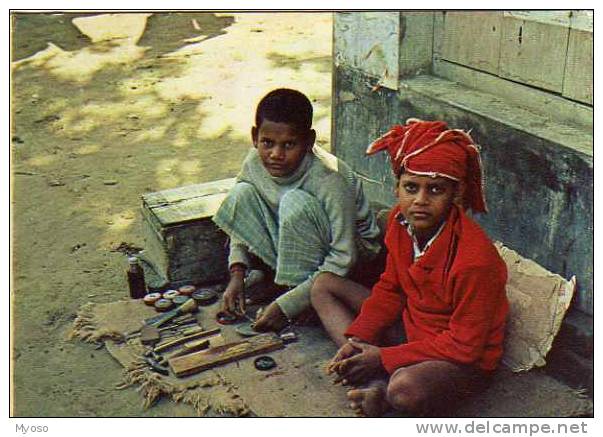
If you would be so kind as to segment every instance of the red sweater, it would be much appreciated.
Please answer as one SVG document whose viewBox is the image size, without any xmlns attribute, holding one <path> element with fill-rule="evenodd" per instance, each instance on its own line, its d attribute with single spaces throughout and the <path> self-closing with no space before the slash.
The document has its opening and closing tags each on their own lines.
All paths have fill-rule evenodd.
<svg viewBox="0 0 603 437">
<path fill-rule="evenodd" d="M 413 263 L 413 244 L 405 226 L 395 219 L 400 210 L 396 206 L 389 217 L 385 241 L 388 251 L 385 271 L 373 288 L 371 295 L 364 303 L 358 316 L 346 331 L 346 336 L 355 336 L 374 345 L 383 330 L 395 323 L 401 312 L 408 342 L 397 346 L 381 348 L 381 359 L 384 367 L 390 373 L 401 367 L 429 360 L 443 360 L 473 365 L 484 370 L 494 370 L 501 356 L 508 305 L 505 288 L 507 276 L 506 266 L 484 231 L 458 208 L 454 206 L 442 231 L 423 256 Z"/>
</svg>

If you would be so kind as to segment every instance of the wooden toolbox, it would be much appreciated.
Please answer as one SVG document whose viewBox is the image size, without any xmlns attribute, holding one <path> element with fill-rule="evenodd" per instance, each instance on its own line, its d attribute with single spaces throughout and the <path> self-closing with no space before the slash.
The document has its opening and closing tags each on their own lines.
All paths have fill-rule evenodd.
<svg viewBox="0 0 603 437">
<path fill-rule="evenodd" d="M 142 195 L 143 234 L 145 241 L 144 259 L 152 265 L 154 270 L 174 287 L 186 284 L 197 284 L 222 281 L 227 275 L 227 258 L 226 235 L 214 225 L 211 219 L 221 204 L 227 193 L 236 181 L 231 178 L 206 183 L 190 185 Z"/>
</svg>

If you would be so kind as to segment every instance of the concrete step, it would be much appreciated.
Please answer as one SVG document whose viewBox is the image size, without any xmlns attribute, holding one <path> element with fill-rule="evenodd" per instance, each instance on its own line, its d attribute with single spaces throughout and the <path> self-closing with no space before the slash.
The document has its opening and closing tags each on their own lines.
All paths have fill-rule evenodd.
<svg viewBox="0 0 603 437">
<path fill-rule="evenodd" d="M 560 330 L 546 359 L 547 363 L 545 370 L 552 376 L 573 388 L 586 390 L 586 394 L 592 398 L 594 393 L 593 336 L 593 317 L 576 310 L 570 310 L 566 316 Z"/>
</svg>

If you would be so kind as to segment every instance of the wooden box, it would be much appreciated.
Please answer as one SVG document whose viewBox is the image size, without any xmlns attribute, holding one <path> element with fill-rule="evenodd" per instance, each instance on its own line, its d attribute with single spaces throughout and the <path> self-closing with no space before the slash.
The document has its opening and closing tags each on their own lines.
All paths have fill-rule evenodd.
<svg viewBox="0 0 603 437">
<path fill-rule="evenodd" d="M 226 236 L 211 220 L 228 192 L 235 182 L 233 178 L 197 184 L 142 195 L 142 218 L 145 247 L 143 254 L 143 260 L 152 265 L 154 271 L 174 288 L 184 284 L 197 284 L 222 281 L 227 275 L 227 257 Z"/>
</svg>

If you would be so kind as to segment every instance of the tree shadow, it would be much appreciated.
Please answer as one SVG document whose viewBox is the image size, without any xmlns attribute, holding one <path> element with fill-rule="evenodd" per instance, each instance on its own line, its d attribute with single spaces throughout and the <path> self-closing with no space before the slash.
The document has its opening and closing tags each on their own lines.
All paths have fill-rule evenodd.
<svg viewBox="0 0 603 437">
<path fill-rule="evenodd" d="M 171 53 L 186 44 L 186 40 L 202 36 L 207 40 L 222 35 L 226 33 L 224 29 L 228 27 L 235 21 L 234 17 L 218 17 L 216 14 L 199 12 L 198 13 L 186 12 L 183 13 L 176 12 L 168 13 L 154 14 L 148 18 L 145 31 L 137 45 L 150 47 L 146 55 L 151 57 L 160 56 L 166 53 Z M 165 38 L 165 29 L 170 28 L 170 38 Z M 195 24 L 198 25 L 199 29 L 195 29 Z"/>
<path fill-rule="evenodd" d="M 325 73 L 330 73 L 332 68 L 331 64 L 332 60 L 332 56 L 319 56 L 307 58 L 301 58 L 293 56 L 289 56 L 281 53 L 272 52 L 267 55 L 267 59 L 272 62 L 272 66 L 286 67 L 290 68 L 298 72 L 304 65 L 311 64 L 318 72 Z"/>
<path fill-rule="evenodd" d="M 72 22 L 74 18 L 96 15 L 92 13 L 85 14 L 75 13 L 56 14 L 52 13 L 16 13 L 11 16 L 12 30 L 11 61 L 27 58 L 46 48 L 50 39 L 64 50 L 71 51 L 78 50 L 90 45 L 91 41 L 88 37 L 80 32 Z"/>
</svg>

